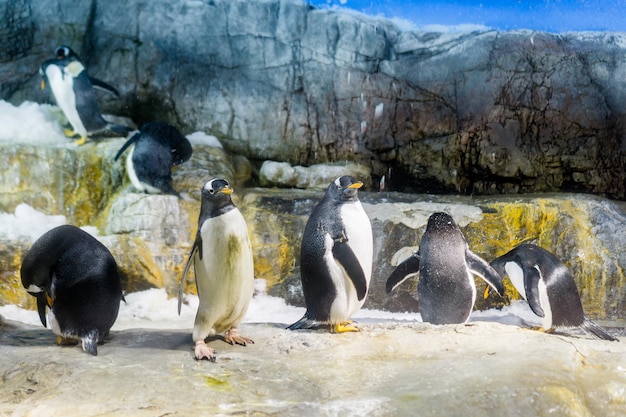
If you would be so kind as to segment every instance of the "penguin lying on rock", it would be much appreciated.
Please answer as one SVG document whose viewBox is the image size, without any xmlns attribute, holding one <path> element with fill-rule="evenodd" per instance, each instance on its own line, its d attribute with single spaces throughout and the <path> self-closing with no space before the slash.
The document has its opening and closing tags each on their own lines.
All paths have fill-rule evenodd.
<svg viewBox="0 0 626 417">
<path fill-rule="evenodd" d="M 306 224 L 302 240 L 300 259 L 300 266 L 302 285 L 306 306 L 305 315 L 298 321 L 289 326 L 288 330 L 314 328 L 322 324 L 329 324 L 332 331 L 338 333 L 359 330 L 350 320 L 351 316 L 361 308 L 365 301 L 371 279 L 373 252 L 373 242 L 371 224 L 357 196 L 357 191 L 364 184 L 350 176 L 343 176 L 333 181 L 328 187 L 321 202 L 315 207 Z"/>
<path fill-rule="evenodd" d="M 117 317 L 123 295 L 117 264 L 108 249 L 88 233 L 74 226 L 64 225 L 48 231 L 37 240 L 24 257 L 20 272 L 23 286 L 32 295 L 36 297 L 39 316 L 43 326 L 47 325 L 46 314 L 54 333 L 58 335 L 57 344 L 68 344 L 76 340 L 81 341 L 83 350 L 97 356 L 97 346 L 108 334 Z"/>
<path fill-rule="evenodd" d="M 419 307 L 423 321 L 435 324 L 456 324 L 468 322 L 476 297 L 476 288 L 473 275 L 480 276 L 501 295 L 505 294 L 501 277 L 487 262 L 471 251 L 462 233 L 450 215 L 443 213 L 434 213 L 429 218 L 418 252 L 399 264 L 389 277 L 386 284 L 387 293 L 389 293 L 408 278 L 419 272 L 418 291 Z"/>
<path fill-rule="evenodd" d="M 120 136 L 125 136 L 132 130 L 128 127 L 108 122 L 103 118 L 98 105 L 94 86 L 118 96 L 120 96 L 116 89 L 104 82 L 88 76 L 86 69 L 80 61 L 78 56 L 69 46 L 59 46 L 55 52 L 55 57 L 42 63 L 39 70 L 42 77 L 41 89 L 44 89 L 47 83 L 50 87 L 57 103 L 67 118 L 73 129 L 64 131 L 67 136 L 81 135 L 77 143 L 82 146 L 90 135 L 103 133 L 108 131 Z"/>
<path fill-rule="evenodd" d="M 534 314 L 542 319 L 542 327 L 546 330 L 562 327 L 566 328 L 579 327 L 588 333 L 605 340 L 614 341 L 618 340 L 585 316 L 574 278 L 566 266 L 550 252 L 538 246 L 531 244 L 522 244 L 491 262 L 492 267 L 503 277 L 507 275 L 511 282 L 522 297 L 527 300 Z"/>
<path fill-rule="evenodd" d="M 209 181 L 204 185 L 201 192 L 202 198 L 196 238 L 184 269 L 179 291 L 178 310 L 180 315 L 183 289 L 190 266 L 194 266 L 199 303 L 192 336 L 195 346 L 195 358 L 216 361 L 215 350 L 206 345 L 206 338 L 225 331 L 224 340 L 228 343 L 246 346 L 254 341 L 239 334 L 237 327 L 244 318 L 254 292 L 254 269 L 252 251 L 247 226 L 244 218 L 232 201 L 231 196 L 233 190 L 225 179 L 217 178 Z"/>
<path fill-rule="evenodd" d="M 180 133 L 178 129 L 167 123 L 156 122 L 146 124 L 125 143 L 115 156 L 116 161 L 128 147 L 135 144 L 126 161 L 127 172 L 134 187 L 139 191 L 150 193 L 164 193 L 180 196 L 178 192 L 173 189 L 172 182 L 171 168 L 188 160 L 192 154 L 192 147 L 188 139 Z"/>
</svg>

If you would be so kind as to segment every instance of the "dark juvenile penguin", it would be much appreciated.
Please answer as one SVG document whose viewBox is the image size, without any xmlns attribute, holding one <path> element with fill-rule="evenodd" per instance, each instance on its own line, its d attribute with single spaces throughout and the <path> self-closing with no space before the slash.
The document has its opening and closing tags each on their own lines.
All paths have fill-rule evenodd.
<svg viewBox="0 0 626 417">
<path fill-rule="evenodd" d="M 76 144 L 82 145 L 89 135 L 102 133 L 108 131 L 124 136 L 131 130 L 127 127 L 108 122 L 103 118 L 98 105 L 94 87 L 102 89 L 118 96 L 118 92 L 108 84 L 95 78 L 89 77 L 77 54 L 67 46 L 59 46 L 55 52 L 55 57 L 42 63 L 39 70 L 42 77 L 41 86 L 44 90 L 46 83 L 50 87 L 57 103 L 64 113 L 73 129 L 65 132 L 67 136 L 81 135 Z"/>
<path fill-rule="evenodd" d="M 542 326 L 546 331 L 555 328 L 568 328 L 579 327 L 586 332 L 604 340 L 617 341 L 617 339 L 610 335 L 602 328 L 587 318 L 584 313 L 574 278 L 566 266 L 550 252 L 538 246 L 531 244 L 522 244 L 496 259 L 490 263 L 502 277 L 508 275 L 511 282 L 519 293 L 529 304 L 533 313 L 542 319 Z"/>
<path fill-rule="evenodd" d="M 39 316 L 43 325 L 47 325 L 46 314 L 54 333 L 58 335 L 57 344 L 63 344 L 77 340 L 81 341 L 83 350 L 97 356 L 97 343 L 102 342 L 117 318 L 120 302 L 123 298 L 120 278 L 116 262 L 108 249 L 93 237 L 79 228 L 69 225 L 63 225 L 50 230 L 40 237 L 32 246 L 25 256 L 20 270 L 22 283 L 30 294 L 36 297 Z"/>
<path fill-rule="evenodd" d="M 172 186 L 172 180 L 171 168 L 188 160 L 192 154 L 192 147 L 188 139 L 180 133 L 178 129 L 168 123 L 157 122 L 146 124 L 125 143 L 115 156 L 116 161 L 128 147 L 135 144 L 126 161 L 126 169 L 132 184 L 139 191 L 150 193 L 164 193 L 179 196 Z"/>
<path fill-rule="evenodd" d="M 434 213 L 429 218 L 426 229 L 417 252 L 400 264 L 389 277 L 386 284 L 387 294 L 408 278 L 419 272 L 418 291 L 419 307 L 423 321 L 435 324 L 452 324 L 465 323 L 469 318 L 476 299 L 476 288 L 473 275 L 480 276 L 501 295 L 505 294 L 501 277 L 487 262 L 471 251 L 462 233 L 450 215 L 443 213 Z"/>
<path fill-rule="evenodd" d="M 300 320 L 288 327 L 290 329 L 314 328 L 323 324 L 331 325 L 331 331 L 339 333 L 359 330 L 350 319 L 364 304 L 369 287 L 372 269 L 373 243 L 371 224 L 357 195 L 358 189 L 364 184 L 350 176 L 343 176 L 333 181 L 328 187 L 321 202 L 315 207 L 306 224 L 301 244 L 300 263 L 301 278 L 306 307 L 306 312 Z"/>
<path fill-rule="evenodd" d="M 208 181 L 201 190 L 202 199 L 196 237 L 183 272 L 179 293 L 178 311 L 180 315 L 183 289 L 190 266 L 194 266 L 199 303 L 192 336 L 195 346 L 195 358 L 215 361 L 215 351 L 206 345 L 206 337 L 225 332 L 224 340 L 231 344 L 246 345 L 254 341 L 239 334 L 238 326 L 244 318 L 254 291 L 254 269 L 252 251 L 246 222 L 241 213 L 234 204 L 231 198 L 232 188 L 226 180 L 218 178 Z"/>
</svg>

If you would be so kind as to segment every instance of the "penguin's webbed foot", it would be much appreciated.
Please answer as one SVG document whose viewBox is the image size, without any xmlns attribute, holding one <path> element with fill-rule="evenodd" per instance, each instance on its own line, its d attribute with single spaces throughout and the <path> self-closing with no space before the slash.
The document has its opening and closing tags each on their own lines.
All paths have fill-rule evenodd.
<svg viewBox="0 0 626 417">
<path fill-rule="evenodd" d="M 82 136 L 74 143 L 79 146 L 85 144 L 85 143 L 87 140 L 87 136 Z"/>
<path fill-rule="evenodd" d="M 353 321 L 348 320 L 331 326 L 331 331 L 334 333 L 357 332 L 360 332 L 360 329 L 355 325 Z"/>
<path fill-rule="evenodd" d="M 205 359 L 211 362 L 216 362 L 216 353 L 215 349 L 208 347 L 202 339 L 201 341 L 195 341 L 195 356 L 196 360 L 201 360 Z"/>
<path fill-rule="evenodd" d="M 73 346 L 77 344 L 78 342 L 76 339 L 59 336 L 57 336 L 55 343 L 59 346 Z"/>
<path fill-rule="evenodd" d="M 232 345 L 236 344 L 244 346 L 248 344 L 254 344 L 253 340 L 239 334 L 238 329 L 233 327 L 225 333 L 224 340 L 228 343 Z"/>
<path fill-rule="evenodd" d="M 70 138 L 76 136 L 77 134 L 76 132 L 70 129 L 64 129 L 63 132 L 66 137 Z"/>
</svg>

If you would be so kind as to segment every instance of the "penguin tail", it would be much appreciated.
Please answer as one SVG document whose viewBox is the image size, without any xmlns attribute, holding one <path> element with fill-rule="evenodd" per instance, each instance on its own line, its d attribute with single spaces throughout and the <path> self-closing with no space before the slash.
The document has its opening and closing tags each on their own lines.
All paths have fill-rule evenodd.
<svg viewBox="0 0 626 417">
<path fill-rule="evenodd" d="M 313 329 L 319 327 L 319 323 L 316 321 L 311 319 L 305 314 L 301 319 L 287 327 L 286 329 L 290 330 L 309 329 Z"/>
<path fill-rule="evenodd" d="M 87 352 L 94 356 L 97 356 L 97 345 L 99 337 L 99 330 L 95 329 L 88 332 L 82 339 L 82 349 Z"/>
<path fill-rule="evenodd" d="M 587 318 L 586 317 L 581 327 L 584 331 L 600 339 L 611 341 L 619 341 L 618 339 L 607 333 L 607 331 Z"/>
</svg>

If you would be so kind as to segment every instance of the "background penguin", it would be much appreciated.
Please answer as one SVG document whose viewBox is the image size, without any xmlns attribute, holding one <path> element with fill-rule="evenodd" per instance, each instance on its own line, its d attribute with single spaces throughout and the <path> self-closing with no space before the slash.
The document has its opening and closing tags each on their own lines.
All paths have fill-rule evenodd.
<svg viewBox="0 0 626 417">
<path fill-rule="evenodd" d="M 131 129 L 123 126 L 107 122 L 101 114 L 93 87 L 97 87 L 119 96 L 118 91 L 106 83 L 88 76 L 87 72 L 74 51 L 66 46 L 59 46 L 55 52 L 55 58 L 43 62 L 39 69 L 42 76 L 42 90 L 48 83 L 57 102 L 75 131 L 65 131 L 67 136 L 81 135 L 77 142 L 79 145 L 85 143 L 88 135 L 108 131 L 125 137 Z"/>
<path fill-rule="evenodd" d="M 180 315 L 183 288 L 190 265 L 194 266 L 199 303 L 192 336 L 195 344 L 195 359 L 207 359 L 215 362 L 215 351 L 206 345 L 205 340 L 208 336 L 226 331 L 224 339 L 229 344 L 246 345 L 254 341 L 239 334 L 237 327 L 244 317 L 254 292 L 254 269 L 252 251 L 246 223 L 241 213 L 233 203 L 230 194 L 234 191 L 225 179 L 212 179 L 204 185 L 201 192 L 202 199 L 196 238 L 184 269 L 180 288 L 178 310 Z"/>
<path fill-rule="evenodd" d="M 126 161 L 127 172 L 132 184 L 137 190 L 149 193 L 165 193 L 180 196 L 173 188 L 172 181 L 171 168 L 188 160 L 192 154 L 192 147 L 188 139 L 184 136 L 173 126 L 166 123 L 147 123 L 125 143 L 115 156 L 116 161 L 126 149 L 134 143 L 134 146 Z"/>
<path fill-rule="evenodd" d="M 542 325 L 545 330 L 549 330 L 555 327 L 580 327 L 585 331 L 601 339 L 613 341 L 618 341 L 598 325 L 589 320 L 584 314 L 578 291 L 573 277 L 569 270 L 561 261 L 548 251 L 538 246 L 531 244 L 522 244 L 494 260 L 491 264 L 502 277 L 508 275 L 513 285 L 523 298 L 527 300 L 533 312 L 542 319 Z"/>
<path fill-rule="evenodd" d="M 51 327 L 58 336 L 57 340 L 58 344 L 76 340 L 82 341 L 82 349 L 97 356 L 97 343 L 102 341 L 116 320 L 123 295 L 117 264 L 108 249 L 88 233 L 74 226 L 64 225 L 48 231 L 35 242 L 25 256 L 20 270 L 22 283 L 26 290 L 37 299 L 37 307 L 42 324 L 46 327 L 46 309 Z"/>
<path fill-rule="evenodd" d="M 461 231 L 450 216 L 445 213 L 435 213 L 430 216 L 417 253 L 413 255 L 399 265 L 388 278 L 386 285 L 387 294 L 409 277 L 419 272 L 418 291 L 419 307 L 423 321 L 435 324 L 451 324 L 464 323 L 469 319 L 476 297 L 476 288 L 473 275 L 477 275 L 482 278 L 502 296 L 504 292 L 501 277 L 487 262 L 471 251 Z"/>
<path fill-rule="evenodd" d="M 306 306 L 306 314 L 287 329 L 313 328 L 321 324 L 330 324 L 333 332 L 359 331 L 348 319 L 363 306 L 369 287 L 372 269 L 373 243 L 371 224 L 357 196 L 357 191 L 363 184 L 350 176 L 343 176 L 333 181 L 327 189 L 322 200 L 314 209 L 306 224 L 302 240 L 300 259 L 300 266 L 302 285 Z"/>
</svg>

